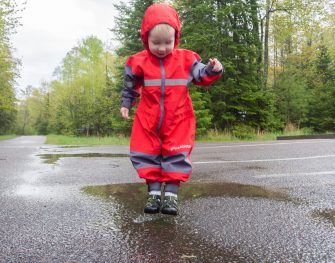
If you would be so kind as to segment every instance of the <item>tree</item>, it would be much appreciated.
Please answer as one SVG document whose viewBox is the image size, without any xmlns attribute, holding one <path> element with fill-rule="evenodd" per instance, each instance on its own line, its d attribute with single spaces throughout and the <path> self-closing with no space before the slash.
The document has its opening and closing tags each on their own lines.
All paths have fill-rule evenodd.
<svg viewBox="0 0 335 263">
<path fill-rule="evenodd" d="M 140 36 L 140 30 L 141 24 L 145 10 L 156 1 L 152 0 L 132 0 L 129 5 L 124 2 L 114 5 L 119 14 L 115 18 L 115 26 L 112 30 L 115 34 L 116 38 L 119 42 L 121 46 L 116 50 L 118 56 L 127 57 L 144 49 Z"/>
<path fill-rule="evenodd" d="M 21 114 L 20 115 L 20 121 L 25 127 L 30 127 L 29 132 L 44 134 L 51 132 L 65 134 L 81 134 L 90 135 L 94 134 L 99 136 L 109 134 L 113 131 L 112 118 L 112 112 L 115 102 L 112 97 L 111 91 L 114 89 L 115 69 L 114 65 L 116 60 L 112 54 L 104 48 L 103 43 L 97 38 L 93 36 L 89 36 L 81 41 L 67 53 L 61 64 L 55 71 L 56 80 L 49 83 L 42 83 L 42 86 L 38 88 L 33 88 L 29 95 L 20 103 Z"/>
<path fill-rule="evenodd" d="M 107 65 L 108 57 L 111 59 L 107 51 L 104 50 L 103 43 L 95 37 L 91 36 L 84 39 L 66 55 L 61 66 L 57 71 L 59 81 L 52 83 L 53 93 L 52 103 L 56 103 L 56 111 L 54 117 L 57 132 L 77 134 L 83 133 L 87 135 L 105 133 L 104 127 L 102 127 L 100 115 L 105 111 L 104 104 L 101 104 L 103 94 L 106 90 L 111 81 L 109 72 L 107 72 L 109 69 Z"/>
<path fill-rule="evenodd" d="M 14 58 L 10 40 L 10 36 L 15 32 L 15 28 L 19 27 L 19 18 L 16 16 L 19 11 L 18 7 L 15 2 L 7 0 L 1 0 L 0 3 L 0 124 L 0 134 L 11 132 L 14 130 L 16 116 L 15 101 L 16 103 L 14 85 L 15 83 L 15 79 L 18 75 L 17 68 L 19 61 Z"/>
<path fill-rule="evenodd" d="M 270 25 L 270 44 L 269 48 L 273 48 L 270 52 L 273 56 L 270 60 L 268 86 L 271 90 L 271 83 L 273 91 L 276 95 L 276 112 L 282 123 L 283 127 L 287 125 L 303 128 L 304 127 L 312 128 L 316 125 L 309 120 L 311 113 L 318 109 L 314 107 L 316 90 L 315 80 L 319 79 L 314 66 L 317 59 L 318 50 L 322 34 L 322 27 L 321 23 L 324 11 L 324 1 L 301 0 L 297 1 L 286 0 L 288 1 L 276 1 L 273 5 L 272 19 Z M 315 108 L 311 111 L 311 107 Z"/>
<path fill-rule="evenodd" d="M 229 131 L 233 126 L 240 125 L 247 125 L 259 130 L 266 128 L 268 123 L 271 123 L 272 113 L 267 110 L 271 108 L 272 98 L 261 87 L 260 53 L 262 49 L 259 29 L 258 10 L 258 5 L 256 1 L 214 1 L 210 0 L 202 1 L 178 0 L 176 4 L 178 8 L 183 26 L 181 46 L 195 51 L 199 53 L 205 62 L 212 57 L 217 57 L 223 61 L 226 71 L 224 78 L 217 82 L 214 86 L 209 89 L 210 99 L 210 112 L 213 117 L 213 125 L 220 130 L 228 129 Z"/>
<path fill-rule="evenodd" d="M 323 45 L 320 45 L 318 50 L 314 68 L 313 80 L 311 82 L 311 98 L 309 102 L 309 118 L 307 124 L 315 130 L 319 132 L 330 131 L 335 131 L 335 73 L 334 62 L 331 58 L 327 47 Z"/>
<path fill-rule="evenodd" d="M 293 125 L 298 127 L 296 128 L 301 128 L 301 123 L 305 123 L 308 109 L 309 99 L 309 95 L 307 91 L 307 84 L 305 79 L 303 75 L 293 66 L 292 66 L 280 74 L 277 79 L 274 88 L 276 95 L 276 103 L 277 113 L 280 120 L 281 120 L 282 126 L 289 125 Z"/>
</svg>

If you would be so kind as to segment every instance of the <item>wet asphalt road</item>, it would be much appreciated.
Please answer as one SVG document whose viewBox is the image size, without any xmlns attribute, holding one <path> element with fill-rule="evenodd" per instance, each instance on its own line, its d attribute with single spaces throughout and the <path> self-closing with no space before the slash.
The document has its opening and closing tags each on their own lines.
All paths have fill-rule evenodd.
<svg viewBox="0 0 335 263">
<path fill-rule="evenodd" d="M 197 143 L 192 156 L 194 170 L 191 181 L 182 185 L 180 215 L 176 217 L 161 215 L 143 215 L 142 208 L 145 197 L 145 188 L 138 178 L 127 157 L 128 147 L 118 146 L 65 148 L 44 144 L 45 137 L 31 136 L 0 142 L 0 262 L 319 262 L 335 262 L 335 140 L 307 140 L 242 143 Z"/>
</svg>

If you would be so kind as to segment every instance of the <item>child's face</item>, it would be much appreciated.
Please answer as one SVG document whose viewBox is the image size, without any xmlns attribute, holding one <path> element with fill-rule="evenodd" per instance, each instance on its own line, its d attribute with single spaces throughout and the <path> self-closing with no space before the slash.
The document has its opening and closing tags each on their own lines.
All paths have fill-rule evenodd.
<svg viewBox="0 0 335 263">
<path fill-rule="evenodd" d="M 172 30 L 164 31 L 166 32 L 159 30 L 154 30 L 150 31 L 149 35 L 148 40 L 149 49 L 151 53 L 159 58 L 163 58 L 172 52 L 174 48 L 175 40 L 175 31 L 172 27 Z"/>
</svg>

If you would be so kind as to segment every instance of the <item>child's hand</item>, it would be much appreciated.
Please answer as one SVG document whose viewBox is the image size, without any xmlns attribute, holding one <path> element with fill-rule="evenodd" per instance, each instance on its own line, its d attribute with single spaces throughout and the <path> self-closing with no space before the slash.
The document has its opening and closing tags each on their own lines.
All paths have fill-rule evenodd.
<svg viewBox="0 0 335 263">
<path fill-rule="evenodd" d="M 130 120 L 129 115 L 129 109 L 124 107 L 123 106 L 120 110 L 121 114 L 123 118 L 128 120 L 129 118 Z"/>
<path fill-rule="evenodd" d="M 210 64 L 213 68 L 211 69 L 215 72 L 218 72 L 222 70 L 223 68 L 222 64 L 215 58 L 213 59 L 209 59 L 209 66 Z"/>
</svg>

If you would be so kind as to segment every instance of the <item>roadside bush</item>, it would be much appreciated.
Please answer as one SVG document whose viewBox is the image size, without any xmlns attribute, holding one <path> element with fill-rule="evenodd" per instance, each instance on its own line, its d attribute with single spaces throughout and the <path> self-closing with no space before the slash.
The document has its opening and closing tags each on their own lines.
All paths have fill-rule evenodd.
<svg viewBox="0 0 335 263">
<path fill-rule="evenodd" d="M 255 139 L 256 135 L 255 129 L 245 124 L 241 124 L 234 126 L 232 130 L 232 135 L 237 138 L 247 140 Z"/>
</svg>

